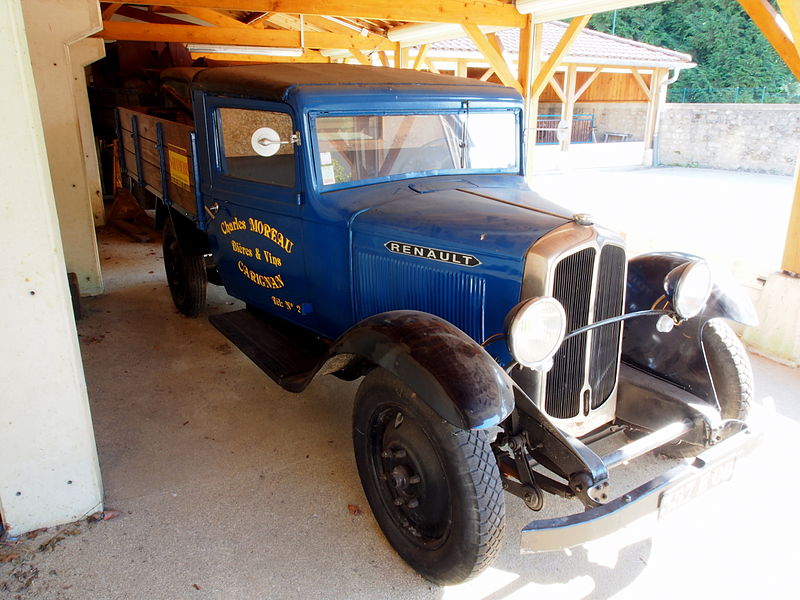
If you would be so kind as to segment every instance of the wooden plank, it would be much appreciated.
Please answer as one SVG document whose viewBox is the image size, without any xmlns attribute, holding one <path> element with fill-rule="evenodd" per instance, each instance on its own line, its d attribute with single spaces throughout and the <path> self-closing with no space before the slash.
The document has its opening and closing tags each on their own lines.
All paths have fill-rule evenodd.
<svg viewBox="0 0 800 600">
<path fill-rule="evenodd" d="M 573 43 L 576 41 L 580 33 L 585 27 L 592 15 L 584 15 L 572 19 L 567 29 L 546 62 L 539 71 L 532 85 L 531 94 L 532 97 L 538 97 L 541 93 L 556 70 L 566 56 Z"/>
<path fill-rule="evenodd" d="M 522 88 L 519 82 L 514 75 L 505 59 L 502 55 L 481 30 L 475 25 L 464 22 L 461 26 L 464 31 L 482 53 L 501 81 L 505 85 L 513 88 L 522 93 Z"/>
<path fill-rule="evenodd" d="M 453 23 L 466 23 L 502 27 L 524 27 L 527 17 L 518 12 L 513 4 L 502 0 L 472 0 L 467 3 L 463 0 L 430 0 L 423 2 L 397 2 L 393 0 L 137 0 L 136 4 L 152 6 L 192 7 L 259 12 L 271 12 L 360 18 L 399 21 Z"/>
<path fill-rule="evenodd" d="M 385 51 L 379 51 L 378 54 L 380 61 L 382 66 L 386 67 L 390 67 L 390 63 L 388 53 Z"/>
<path fill-rule="evenodd" d="M 419 48 L 413 64 L 413 70 L 420 70 L 424 63 L 429 48 L 429 44 L 422 44 Z"/>
<path fill-rule="evenodd" d="M 738 0 L 741 6 L 759 28 L 781 58 L 794 74 L 796 78 L 800 79 L 800 48 L 798 39 L 800 32 L 794 32 L 794 43 L 791 37 L 781 26 L 778 13 L 767 0 Z M 791 28 L 792 15 L 797 6 L 797 0 L 792 1 L 779 0 L 779 6 L 786 22 Z M 800 31 L 800 23 L 795 27 Z"/>
<path fill-rule="evenodd" d="M 490 68 L 486 69 L 479 79 L 482 81 L 488 81 L 490 77 L 494 74 L 494 69 Z"/>
<path fill-rule="evenodd" d="M 181 20 L 145 10 L 141 10 L 129 5 L 124 5 L 118 9 L 116 14 L 144 22 L 158 24 L 186 25 L 186 22 Z M 111 20 L 109 19 L 104 19 L 104 21 Z"/>
<path fill-rule="evenodd" d="M 426 60 L 426 64 L 429 71 L 435 74 L 440 74 L 440 72 L 434 61 L 429 58 Z"/>
<path fill-rule="evenodd" d="M 158 24 L 105 21 L 103 30 L 93 36 L 104 39 L 136 41 L 200 43 L 226 45 L 234 44 L 243 45 L 301 48 L 301 32 L 260 29 L 249 27 L 242 28 L 228 27 L 208 27 L 189 25 L 164 25 Z M 305 47 L 317 49 L 347 49 L 354 48 L 363 50 L 390 49 L 394 46 L 390 41 L 377 38 L 369 38 L 355 34 L 349 34 L 306 32 L 304 36 L 305 40 Z"/>
</svg>

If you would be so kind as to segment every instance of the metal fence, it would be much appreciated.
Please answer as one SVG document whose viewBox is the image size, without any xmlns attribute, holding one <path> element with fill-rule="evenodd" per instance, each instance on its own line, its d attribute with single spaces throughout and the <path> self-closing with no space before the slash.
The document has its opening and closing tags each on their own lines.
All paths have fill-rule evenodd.
<svg viewBox="0 0 800 600">
<path fill-rule="evenodd" d="M 760 103 L 769 104 L 800 103 L 800 92 L 778 91 L 771 90 L 766 87 L 732 87 L 728 88 L 669 88 L 667 101 L 675 103 Z"/>
<path fill-rule="evenodd" d="M 571 143 L 588 143 L 596 141 L 594 133 L 595 127 L 594 114 L 574 114 L 571 133 Z M 559 144 L 557 136 L 558 126 L 561 119 L 561 115 L 543 115 L 539 114 L 537 121 L 536 144 Z"/>
</svg>

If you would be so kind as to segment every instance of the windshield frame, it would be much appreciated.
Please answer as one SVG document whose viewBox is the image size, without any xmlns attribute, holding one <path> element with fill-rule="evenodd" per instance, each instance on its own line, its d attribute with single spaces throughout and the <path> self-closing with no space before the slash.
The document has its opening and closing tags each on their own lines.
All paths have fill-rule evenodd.
<svg viewBox="0 0 800 600">
<path fill-rule="evenodd" d="M 426 177 L 446 175 L 508 174 L 523 175 L 524 159 L 522 124 L 522 109 L 518 106 L 501 105 L 497 106 L 488 106 L 482 102 L 480 106 L 465 104 L 458 108 L 442 107 L 424 110 L 411 106 L 390 110 L 383 109 L 375 110 L 356 110 L 310 111 L 308 115 L 308 134 L 310 153 L 308 159 L 317 189 L 322 192 L 326 192 L 380 183 Z M 469 168 L 437 169 L 393 174 L 324 185 L 320 158 L 320 142 L 317 132 L 317 119 L 326 117 L 385 116 L 463 115 L 468 119 L 470 114 L 511 113 L 514 117 L 515 144 L 517 163 L 511 168 Z"/>
</svg>

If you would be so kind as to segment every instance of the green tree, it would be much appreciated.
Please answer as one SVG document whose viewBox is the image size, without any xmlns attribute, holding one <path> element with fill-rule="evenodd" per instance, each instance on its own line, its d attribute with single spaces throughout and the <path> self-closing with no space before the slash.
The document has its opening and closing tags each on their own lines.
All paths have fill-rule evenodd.
<svg viewBox="0 0 800 600">
<path fill-rule="evenodd" d="M 698 66 L 692 69 L 684 70 L 672 89 L 676 91 L 681 88 L 766 88 L 767 92 L 784 92 L 796 90 L 797 84 L 794 76 L 736 0 L 677 0 L 616 11 L 616 35 L 690 54 Z M 610 34 L 614 23 L 614 11 L 593 16 L 589 24 L 590 28 Z"/>
</svg>

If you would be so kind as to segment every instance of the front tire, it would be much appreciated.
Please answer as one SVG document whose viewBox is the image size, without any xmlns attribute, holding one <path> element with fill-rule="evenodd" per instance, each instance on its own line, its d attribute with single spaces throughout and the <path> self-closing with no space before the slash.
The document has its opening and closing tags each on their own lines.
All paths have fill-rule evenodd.
<svg viewBox="0 0 800 600">
<path fill-rule="evenodd" d="M 458 429 L 444 420 L 397 378 L 382 369 L 375 369 L 363 380 L 356 397 L 353 420 L 353 436 L 356 461 L 364 490 L 375 517 L 388 540 L 401 557 L 427 579 L 442 585 L 459 583 L 476 575 L 494 560 L 502 543 L 505 507 L 501 481 L 494 456 L 483 432 Z"/>
<path fill-rule="evenodd" d="M 746 421 L 753 393 L 753 379 L 751 363 L 743 345 L 732 329 L 724 320 L 717 318 L 707 322 L 702 331 L 703 347 L 711 378 L 719 405 L 721 418 Z M 694 456 L 705 448 L 701 446 L 679 442 L 662 448 L 661 453 L 672 458 L 684 458 Z"/>
</svg>

